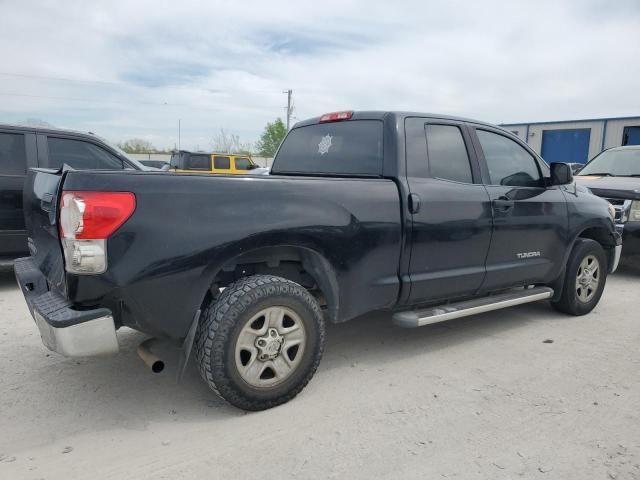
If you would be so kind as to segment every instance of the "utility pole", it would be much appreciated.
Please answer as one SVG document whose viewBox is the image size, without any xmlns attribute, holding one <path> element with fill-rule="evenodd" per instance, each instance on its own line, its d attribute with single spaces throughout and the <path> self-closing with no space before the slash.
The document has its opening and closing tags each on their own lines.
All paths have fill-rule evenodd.
<svg viewBox="0 0 640 480">
<path fill-rule="evenodd" d="M 288 132 L 290 128 L 290 121 L 292 113 L 292 91 L 293 90 L 289 89 L 282 92 L 287 94 L 287 103 L 286 112 L 287 110 L 286 119 L 286 127 Z"/>
</svg>

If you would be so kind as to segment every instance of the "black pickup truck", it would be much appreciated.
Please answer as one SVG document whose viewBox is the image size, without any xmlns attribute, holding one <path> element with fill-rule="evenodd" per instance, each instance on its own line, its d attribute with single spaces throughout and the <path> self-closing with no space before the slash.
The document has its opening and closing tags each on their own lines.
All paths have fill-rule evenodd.
<svg viewBox="0 0 640 480">
<path fill-rule="evenodd" d="M 28 254 L 27 241 L 22 204 L 23 194 L 23 186 L 28 169 L 36 167 L 59 168 L 64 163 L 76 169 L 124 169 L 141 170 L 145 168 L 137 162 L 129 158 L 120 150 L 94 134 L 61 129 L 6 125 L 0 125 L 0 268 L 5 266 L 12 267 L 14 258 Z"/>
<path fill-rule="evenodd" d="M 576 179 L 578 184 L 588 188 L 595 194 L 608 200 L 615 207 L 615 220 L 617 229 L 621 233 L 623 241 L 622 262 L 633 262 L 637 264 L 640 259 L 640 145 L 611 148 L 602 152 L 591 160 L 580 172 Z"/>
<path fill-rule="evenodd" d="M 70 357 L 118 352 L 116 329 L 125 325 L 158 338 L 182 342 L 181 371 L 194 344 L 196 363 L 206 383 L 227 401 L 243 409 L 260 410 L 286 402 L 301 391 L 314 374 L 323 352 L 324 322 L 343 322 L 373 311 L 389 310 L 396 325 L 414 327 L 534 301 L 548 300 L 561 311 L 576 315 L 590 313 L 601 297 L 607 276 L 618 264 L 621 241 L 614 224 L 612 206 L 574 183 L 567 164 L 546 165 L 530 148 L 508 132 L 485 123 L 446 116 L 392 112 L 338 112 L 298 123 L 289 133 L 277 153 L 270 176 L 211 176 L 165 173 L 31 170 L 25 190 L 25 206 L 31 256 L 16 262 L 16 277 L 47 347 Z"/>
</svg>

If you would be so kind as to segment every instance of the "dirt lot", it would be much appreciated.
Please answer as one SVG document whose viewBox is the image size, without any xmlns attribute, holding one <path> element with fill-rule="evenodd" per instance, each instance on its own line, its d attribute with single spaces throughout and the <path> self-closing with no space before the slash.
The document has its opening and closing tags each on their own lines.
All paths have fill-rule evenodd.
<svg viewBox="0 0 640 480">
<path fill-rule="evenodd" d="M 143 335 L 128 330 L 119 333 L 123 353 L 108 359 L 67 360 L 44 349 L 11 274 L 0 274 L 0 478 L 4 479 L 249 478 L 409 478 L 510 479 L 517 478 L 590 479 L 640 479 L 640 273 L 623 271 L 611 277 L 601 305 L 588 317 L 574 318 L 555 313 L 547 304 L 533 304 L 410 331 L 391 326 L 388 315 L 364 318 L 329 329 L 325 357 L 313 381 L 295 401 L 270 411 L 247 414 L 226 405 L 205 387 L 192 366 L 181 385 L 175 385 L 174 349 L 165 350 L 170 366 L 160 375 L 149 374 L 134 352 Z"/>
</svg>

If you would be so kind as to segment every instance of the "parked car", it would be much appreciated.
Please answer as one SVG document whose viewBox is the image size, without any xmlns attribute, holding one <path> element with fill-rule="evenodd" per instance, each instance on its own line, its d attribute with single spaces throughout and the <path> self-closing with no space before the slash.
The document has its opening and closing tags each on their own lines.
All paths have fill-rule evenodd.
<svg viewBox="0 0 640 480">
<path fill-rule="evenodd" d="M 234 174 L 246 174 L 250 171 L 259 168 L 253 161 L 249 155 L 242 155 L 218 153 L 191 152 L 185 150 L 181 150 L 172 154 L 171 161 L 171 168 L 177 172 L 188 173 Z"/>
<path fill-rule="evenodd" d="M 577 175 L 584 166 L 584 164 L 580 163 L 568 163 L 568 164 L 570 167 L 574 176 Z"/>
<path fill-rule="evenodd" d="M 546 165 L 537 154 L 515 136 L 489 124 L 453 117 L 397 112 L 339 112 L 300 122 L 290 131 L 276 155 L 270 176 L 227 176 L 86 171 L 30 171 L 26 188 L 26 215 L 32 255 L 16 262 L 16 277 L 47 347 L 69 357 L 117 353 L 116 329 L 125 325 L 155 337 L 183 343 L 178 372 L 186 365 L 193 342 L 196 362 L 205 383 L 230 403 L 248 411 L 265 409 L 289 401 L 310 381 L 321 359 L 325 336 L 325 322 L 343 322 L 373 311 L 391 311 L 396 325 L 410 328 L 534 301 L 549 300 L 559 310 L 576 316 L 590 312 L 600 300 L 608 274 L 616 269 L 621 245 L 610 204 L 575 184 L 567 164 Z M 139 351 L 149 361 L 147 343 Z"/>
<path fill-rule="evenodd" d="M 64 164 L 76 169 L 141 170 L 145 168 L 136 161 L 128 158 L 120 149 L 94 134 L 66 130 L 5 125 L 0 125 L 0 266 L 11 266 L 15 257 L 28 254 L 23 208 L 23 186 L 28 168 L 36 167 L 59 168 Z"/>
<path fill-rule="evenodd" d="M 139 160 L 140 163 L 145 166 L 159 170 L 168 170 L 170 167 L 170 163 L 163 160 Z"/>
<path fill-rule="evenodd" d="M 576 179 L 579 184 L 589 188 L 593 193 L 606 199 L 614 206 L 616 225 L 623 238 L 623 244 L 622 255 L 629 260 L 640 256 L 640 146 L 622 146 L 605 150 L 591 160 L 580 172 Z"/>
<path fill-rule="evenodd" d="M 270 168 L 268 167 L 258 167 L 254 169 L 253 169 L 248 172 L 246 172 L 250 175 L 269 175 L 270 173 Z"/>
</svg>

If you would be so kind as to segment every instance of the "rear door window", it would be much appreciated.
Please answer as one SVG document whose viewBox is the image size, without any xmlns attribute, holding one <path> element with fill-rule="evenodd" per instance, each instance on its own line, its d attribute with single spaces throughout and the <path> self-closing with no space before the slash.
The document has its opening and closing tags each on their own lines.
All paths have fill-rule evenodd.
<svg viewBox="0 0 640 480">
<path fill-rule="evenodd" d="M 211 157 L 208 155 L 196 155 L 192 154 L 187 156 L 185 163 L 185 169 L 190 170 L 200 170 L 207 171 L 211 170 Z"/>
<path fill-rule="evenodd" d="M 26 173 L 26 154 L 25 139 L 23 134 L 5 133 L 0 133 L 0 175 L 9 176 L 24 176 Z"/>
<path fill-rule="evenodd" d="M 214 159 L 214 169 L 219 169 L 226 170 L 230 169 L 230 158 L 225 156 L 215 156 Z"/>
<path fill-rule="evenodd" d="M 462 134 L 459 127 L 450 125 L 441 125 L 427 124 L 426 130 L 428 158 L 431 176 L 436 178 L 455 181 L 465 183 L 473 183 L 471 168 L 467 151 Z"/>
<path fill-rule="evenodd" d="M 358 176 L 381 176 L 383 168 L 383 122 L 376 120 L 348 120 L 350 121 L 323 123 L 296 128 L 287 135 L 275 158 L 272 173 L 316 174 Z"/>
<path fill-rule="evenodd" d="M 251 164 L 248 158 L 236 158 L 235 161 L 235 166 L 237 170 L 249 170 Z"/>
<path fill-rule="evenodd" d="M 59 168 L 65 164 L 77 170 L 105 169 L 110 170 L 120 170 L 126 168 L 122 161 L 117 157 L 101 147 L 89 142 L 64 138 L 48 137 L 48 167 L 53 168 Z"/>
</svg>

